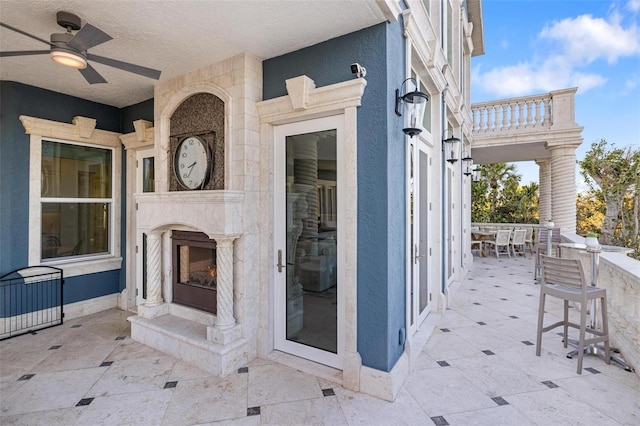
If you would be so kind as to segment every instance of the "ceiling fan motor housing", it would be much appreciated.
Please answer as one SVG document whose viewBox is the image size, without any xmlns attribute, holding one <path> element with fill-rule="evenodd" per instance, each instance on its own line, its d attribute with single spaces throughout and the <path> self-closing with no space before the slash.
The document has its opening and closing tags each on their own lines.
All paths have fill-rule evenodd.
<svg viewBox="0 0 640 426">
<path fill-rule="evenodd" d="M 64 11 L 59 11 L 56 16 L 57 20 L 57 23 L 61 26 L 66 29 L 70 29 L 75 31 L 81 29 L 81 19 L 76 15 L 72 13 Z"/>
</svg>

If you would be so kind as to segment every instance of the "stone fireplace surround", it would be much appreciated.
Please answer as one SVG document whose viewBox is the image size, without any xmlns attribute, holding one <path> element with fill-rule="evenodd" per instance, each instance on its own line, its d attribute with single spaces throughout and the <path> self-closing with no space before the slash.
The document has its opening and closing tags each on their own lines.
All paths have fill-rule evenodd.
<svg viewBox="0 0 640 426">
<path fill-rule="evenodd" d="M 259 160 L 254 154 L 259 151 L 259 127 L 255 105 L 262 97 L 262 65 L 258 59 L 244 53 L 221 62 L 156 85 L 154 96 L 154 111 L 153 145 L 155 150 L 156 192 L 132 194 L 135 201 L 135 234 L 147 234 L 147 301 L 138 307 L 138 315 L 130 317 L 132 338 L 154 348 L 191 363 L 216 375 L 226 375 L 256 357 L 256 339 L 258 294 L 259 276 L 258 264 Z M 200 93 L 213 94 L 224 102 L 224 190 L 169 191 L 171 116 L 187 98 Z M 216 243 L 217 285 L 216 315 L 172 303 L 172 249 L 171 234 L 173 230 L 203 232 Z M 135 236 L 129 231 L 129 238 L 135 241 Z"/>
</svg>

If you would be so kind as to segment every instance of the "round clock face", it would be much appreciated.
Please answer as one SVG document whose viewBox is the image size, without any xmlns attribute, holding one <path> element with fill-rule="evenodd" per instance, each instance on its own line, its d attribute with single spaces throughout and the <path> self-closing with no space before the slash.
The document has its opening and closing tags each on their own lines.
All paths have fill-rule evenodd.
<svg viewBox="0 0 640 426">
<path fill-rule="evenodd" d="M 178 182 L 184 187 L 188 189 L 195 189 L 202 188 L 208 179 L 210 158 L 207 147 L 204 141 L 197 137 L 193 136 L 186 138 L 179 143 L 175 154 L 174 169 Z"/>
</svg>

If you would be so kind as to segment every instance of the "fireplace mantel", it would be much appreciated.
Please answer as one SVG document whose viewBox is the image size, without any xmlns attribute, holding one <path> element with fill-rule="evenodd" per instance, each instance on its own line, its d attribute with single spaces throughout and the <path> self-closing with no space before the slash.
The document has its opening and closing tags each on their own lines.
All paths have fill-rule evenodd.
<svg viewBox="0 0 640 426">
<path fill-rule="evenodd" d="M 238 236 L 242 234 L 243 226 L 243 215 L 244 191 L 217 190 L 213 191 L 190 191 L 150 193 L 135 194 L 137 209 L 138 228 L 149 230 L 171 228 L 177 225 L 184 226 L 206 233 L 212 238 L 228 236 Z"/>
</svg>

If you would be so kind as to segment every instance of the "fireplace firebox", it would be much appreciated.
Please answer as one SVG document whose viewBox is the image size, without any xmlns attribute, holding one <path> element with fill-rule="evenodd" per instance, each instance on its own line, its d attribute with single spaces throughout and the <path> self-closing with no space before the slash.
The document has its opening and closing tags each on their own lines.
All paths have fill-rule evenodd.
<svg viewBox="0 0 640 426">
<path fill-rule="evenodd" d="M 173 302 L 179 304 L 216 314 L 216 293 L 217 277 L 216 254 L 216 242 L 203 233 L 198 232 L 180 231 L 173 230 L 172 235 L 173 281 Z"/>
</svg>

